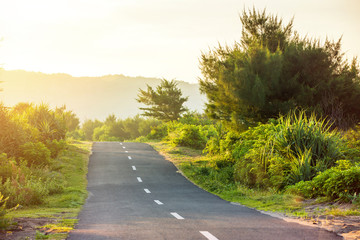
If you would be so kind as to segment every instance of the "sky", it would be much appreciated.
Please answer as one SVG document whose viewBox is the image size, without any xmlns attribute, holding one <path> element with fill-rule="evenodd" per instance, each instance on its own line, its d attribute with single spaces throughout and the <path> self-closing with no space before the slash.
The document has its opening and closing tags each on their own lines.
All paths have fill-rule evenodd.
<svg viewBox="0 0 360 240">
<path fill-rule="evenodd" d="M 343 50 L 348 58 L 360 55 L 360 0 L 354 0 L 199 0 L 31 0 L 0 0 L 0 66 L 7 70 L 23 69 L 29 71 L 38 71 L 46 73 L 66 73 L 75 76 L 98 76 L 112 74 L 123 74 L 127 76 L 140 76 L 173 79 L 196 83 L 201 75 L 199 68 L 199 60 L 201 53 L 220 45 L 232 45 L 241 38 L 241 23 L 238 15 L 245 9 L 255 8 L 259 10 L 266 8 L 267 12 L 282 17 L 286 24 L 294 17 L 294 27 L 301 35 L 323 41 L 327 38 L 336 40 L 342 37 Z"/>
</svg>

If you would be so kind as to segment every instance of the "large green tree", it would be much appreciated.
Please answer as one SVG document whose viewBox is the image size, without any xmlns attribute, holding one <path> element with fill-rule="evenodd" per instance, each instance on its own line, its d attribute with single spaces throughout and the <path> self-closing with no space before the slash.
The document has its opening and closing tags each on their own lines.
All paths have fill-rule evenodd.
<svg viewBox="0 0 360 240">
<path fill-rule="evenodd" d="M 208 101 L 206 111 L 212 118 L 222 120 L 234 127 L 247 126 L 285 113 L 294 108 L 298 107 L 314 111 L 320 115 L 328 117 L 336 127 L 347 128 L 360 121 L 360 100 L 359 71 L 355 60 L 349 65 L 341 52 L 341 41 L 333 42 L 327 40 L 323 46 L 316 40 L 301 39 L 292 29 L 292 21 L 284 27 L 281 19 L 276 16 L 268 15 L 265 11 L 259 12 L 253 10 L 248 12 L 244 11 L 240 17 L 243 26 L 241 41 L 232 46 L 221 46 L 202 54 L 200 63 L 203 76 L 200 80 L 200 90 L 207 95 Z"/>
<path fill-rule="evenodd" d="M 170 80 L 163 79 L 160 84 L 156 87 L 156 91 L 151 86 L 147 85 L 147 91 L 140 89 L 139 92 L 138 97 L 136 100 L 140 103 L 147 105 L 149 107 L 141 107 L 139 108 L 145 112 L 142 115 L 155 118 L 161 120 L 167 121 L 176 120 L 180 118 L 181 114 L 187 110 L 183 105 L 188 99 L 188 97 L 182 97 L 182 91 L 177 87 L 177 83 L 173 80 L 169 81 Z"/>
</svg>

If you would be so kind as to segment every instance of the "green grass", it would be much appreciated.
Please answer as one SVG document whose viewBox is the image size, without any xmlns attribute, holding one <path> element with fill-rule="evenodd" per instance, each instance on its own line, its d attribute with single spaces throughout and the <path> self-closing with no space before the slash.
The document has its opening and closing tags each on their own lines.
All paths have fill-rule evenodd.
<svg viewBox="0 0 360 240">
<path fill-rule="evenodd" d="M 183 174 L 187 178 L 200 187 L 218 196 L 227 201 L 247 206 L 258 210 L 284 213 L 291 216 L 306 217 L 307 215 L 302 204 L 303 198 L 295 195 L 287 194 L 270 189 L 266 190 L 258 189 L 252 189 L 235 183 L 229 179 L 232 177 L 231 173 L 225 173 L 219 170 L 214 169 L 213 164 L 216 157 L 211 158 L 203 155 L 201 151 L 183 147 L 175 147 L 163 142 L 149 142 L 150 145 L 168 160 L 172 161 Z"/>
<path fill-rule="evenodd" d="M 12 212 L 8 214 L 8 218 L 47 218 L 56 219 L 56 223 L 44 226 L 42 226 L 36 234 L 36 239 L 62 239 L 66 238 L 67 234 L 74 226 L 77 221 L 76 218 L 87 197 L 86 185 L 87 187 L 87 179 L 86 177 L 88 169 L 87 170 L 89 156 L 92 143 L 88 142 L 71 142 L 68 147 L 58 158 L 54 167 L 63 175 L 65 180 L 64 185 L 64 190 L 62 193 L 51 195 L 45 198 L 43 204 L 36 206 L 24 207 Z M 41 231 L 45 231 L 46 230 L 50 230 L 51 234 L 45 236 Z"/>
</svg>

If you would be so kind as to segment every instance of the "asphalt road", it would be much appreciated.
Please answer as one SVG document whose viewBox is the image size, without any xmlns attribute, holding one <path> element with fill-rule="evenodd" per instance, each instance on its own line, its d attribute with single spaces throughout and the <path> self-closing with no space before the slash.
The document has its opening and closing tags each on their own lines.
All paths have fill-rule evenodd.
<svg viewBox="0 0 360 240">
<path fill-rule="evenodd" d="M 262 214 L 257 211 L 244 207 L 231 204 L 197 187 L 182 176 L 171 162 L 167 161 L 148 145 L 140 143 L 104 143 L 94 143 L 89 165 L 88 182 L 89 197 L 79 217 L 79 223 L 69 236 L 68 240 L 119 239 L 132 239 L 136 240 L 147 239 L 155 240 L 159 239 L 190 240 L 208 240 L 267 239 L 285 240 L 299 239 L 303 240 L 318 239 L 328 240 L 342 238 L 332 233 L 316 228 L 288 222 Z"/>
</svg>

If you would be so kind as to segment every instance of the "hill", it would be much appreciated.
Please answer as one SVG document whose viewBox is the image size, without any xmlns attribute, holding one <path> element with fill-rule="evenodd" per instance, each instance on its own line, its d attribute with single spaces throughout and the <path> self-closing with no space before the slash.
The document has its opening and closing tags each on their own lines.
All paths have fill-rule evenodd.
<svg viewBox="0 0 360 240">
<path fill-rule="evenodd" d="M 0 100 L 6 105 L 11 107 L 19 102 L 47 103 L 52 107 L 66 105 L 68 109 L 74 111 L 82 121 L 86 119 L 95 119 L 103 120 L 110 114 L 114 114 L 118 117 L 122 118 L 131 117 L 142 112 L 138 109 L 141 105 L 135 101 L 140 88 L 145 90 L 147 84 L 154 87 L 160 83 L 161 79 L 140 77 L 130 77 L 122 75 L 109 75 L 97 77 L 74 77 L 70 75 L 61 73 L 55 74 L 46 74 L 38 72 L 29 72 L 21 70 L 8 71 L 2 69 L 0 72 L 0 86 L 3 90 L 0 94 Z M 185 105 L 191 110 L 202 112 L 206 96 L 200 95 L 198 84 L 192 84 L 178 80 L 178 86 L 182 91 L 184 96 L 189 96 L 189 100 Z"/>
</svg>

